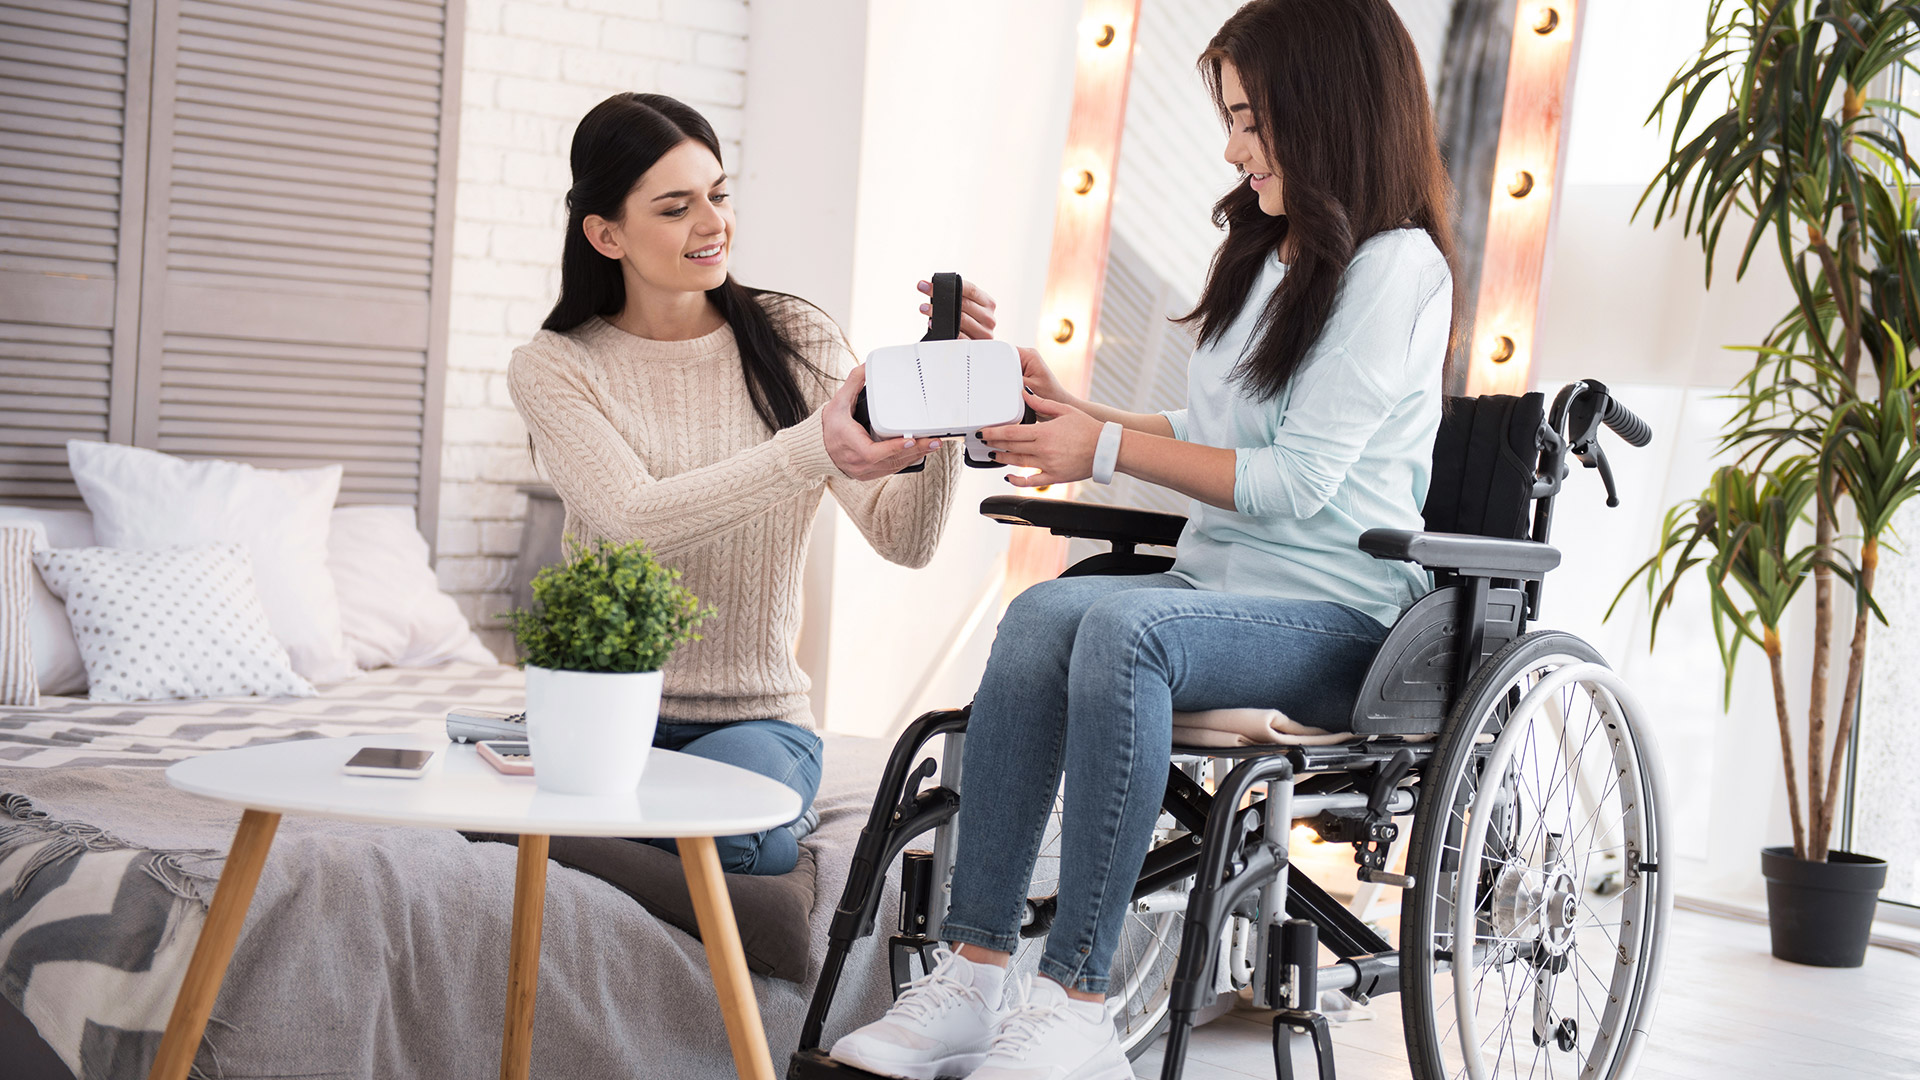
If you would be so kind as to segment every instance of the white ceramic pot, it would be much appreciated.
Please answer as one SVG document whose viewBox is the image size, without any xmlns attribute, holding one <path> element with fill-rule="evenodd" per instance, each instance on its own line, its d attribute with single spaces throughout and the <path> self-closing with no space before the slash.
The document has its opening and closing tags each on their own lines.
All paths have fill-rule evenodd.
<svg viewBox="0 0 1920 1080">
<path fill-rule="evenodd" d="M 628 673 L 584 672 L 548 669 L 526 666 L 527 731 L 538 789 L 564 794 L 611 795 L 634 790 L 644 770 L 657 724 L 662 684 L 662 672 Z"/>
</svg>

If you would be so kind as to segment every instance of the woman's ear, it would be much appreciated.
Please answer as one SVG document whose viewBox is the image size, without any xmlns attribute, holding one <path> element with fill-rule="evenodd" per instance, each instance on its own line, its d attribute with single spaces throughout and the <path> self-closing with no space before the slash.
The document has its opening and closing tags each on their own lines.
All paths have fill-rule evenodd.
<svg viewBox="0 0 1920 1080">
<path fill-rule="evenodd" d="M 607 258 L 618 261 L 624 257 L 624 250 L 614 223 L 598 215 L 589 215 L 582 221 L 582 230 L 587 240 L 596 251 Z"/>
</svg>

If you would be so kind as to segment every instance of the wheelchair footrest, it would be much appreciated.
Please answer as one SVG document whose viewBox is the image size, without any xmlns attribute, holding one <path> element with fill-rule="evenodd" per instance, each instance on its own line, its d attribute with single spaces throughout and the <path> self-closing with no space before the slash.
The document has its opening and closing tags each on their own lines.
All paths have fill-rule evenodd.
<svg viewBox="0 0 1920 1080">
<path fill-rule="evenodd" d="M 796 1052 L 791 1058 L 786 1075 L 787 1080 L 888 1080 L 880 1075 L 831 1059 L 825 1049 L 815 1048 Z"/>
</svg>

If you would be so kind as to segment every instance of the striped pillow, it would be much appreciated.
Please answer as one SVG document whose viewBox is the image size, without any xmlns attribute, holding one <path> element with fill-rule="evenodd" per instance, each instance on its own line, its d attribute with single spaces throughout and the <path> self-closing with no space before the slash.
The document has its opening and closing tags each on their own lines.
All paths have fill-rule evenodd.
<svg viewBox="0 0 1920 1080">
<path fill-rule="evenodd" d="M 31 529 L 16 526 L 0 528 L 0 705 L 35 706 L 39 705 L 39 693 L 28 630 L 28 616 L 35 574 L 31 560 L 35 534 Z"/>
</svg>

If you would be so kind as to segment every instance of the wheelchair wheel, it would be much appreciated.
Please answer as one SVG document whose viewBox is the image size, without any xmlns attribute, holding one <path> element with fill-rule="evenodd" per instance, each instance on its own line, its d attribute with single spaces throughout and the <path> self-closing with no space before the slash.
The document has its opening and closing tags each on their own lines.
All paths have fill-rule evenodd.
<svg viewBox="0 0 1920 1080">
<path fill-rule="evenodd" d="M 1629 1076 L 1641 1049 L 1657 995 L 1663 936 L 1671 909 L 1670 875 L 1659 871 L 1665 849 L 1661 769 L 1656 745 L 1632 694 L 1585 641 L 1549 630 L 1522 636 L 1488 661 L 1466 689 L 1423 776 L 1407 865 L 1415 880 L 1401 915 L 1402 1018 L 1415 1080 L 1558 1075 L 1603 1080 Z"/>
<path fill-rule="evenodd" d="M 1165 1028 L 1178 947 L 1181 937 L 1186 883 L 1178 887 L 1179 910 L 1165 910 L 1164 898 L 1147 898 L 1143 912 L 1139 903 L 1130 906 L 1110 972 L 1109 1008 L 1113 1011 L 1118 1040 L 1131 1061 L 1142 1055 Z M 1047 825 L 1029 891 L 1029 911 L 1040 905 L 1050 908 L 1058 893 L 1062 805 L 1058 795 Z M 1011 960 L 1010 970 L 1020 976 L 1036 972 L 1046 941 L 1044 934 L 1025 938 Z M 1174 823 L 1164 816 L 1155 834 L 1156 845 L 1164 840 Z"/>
</svg>

